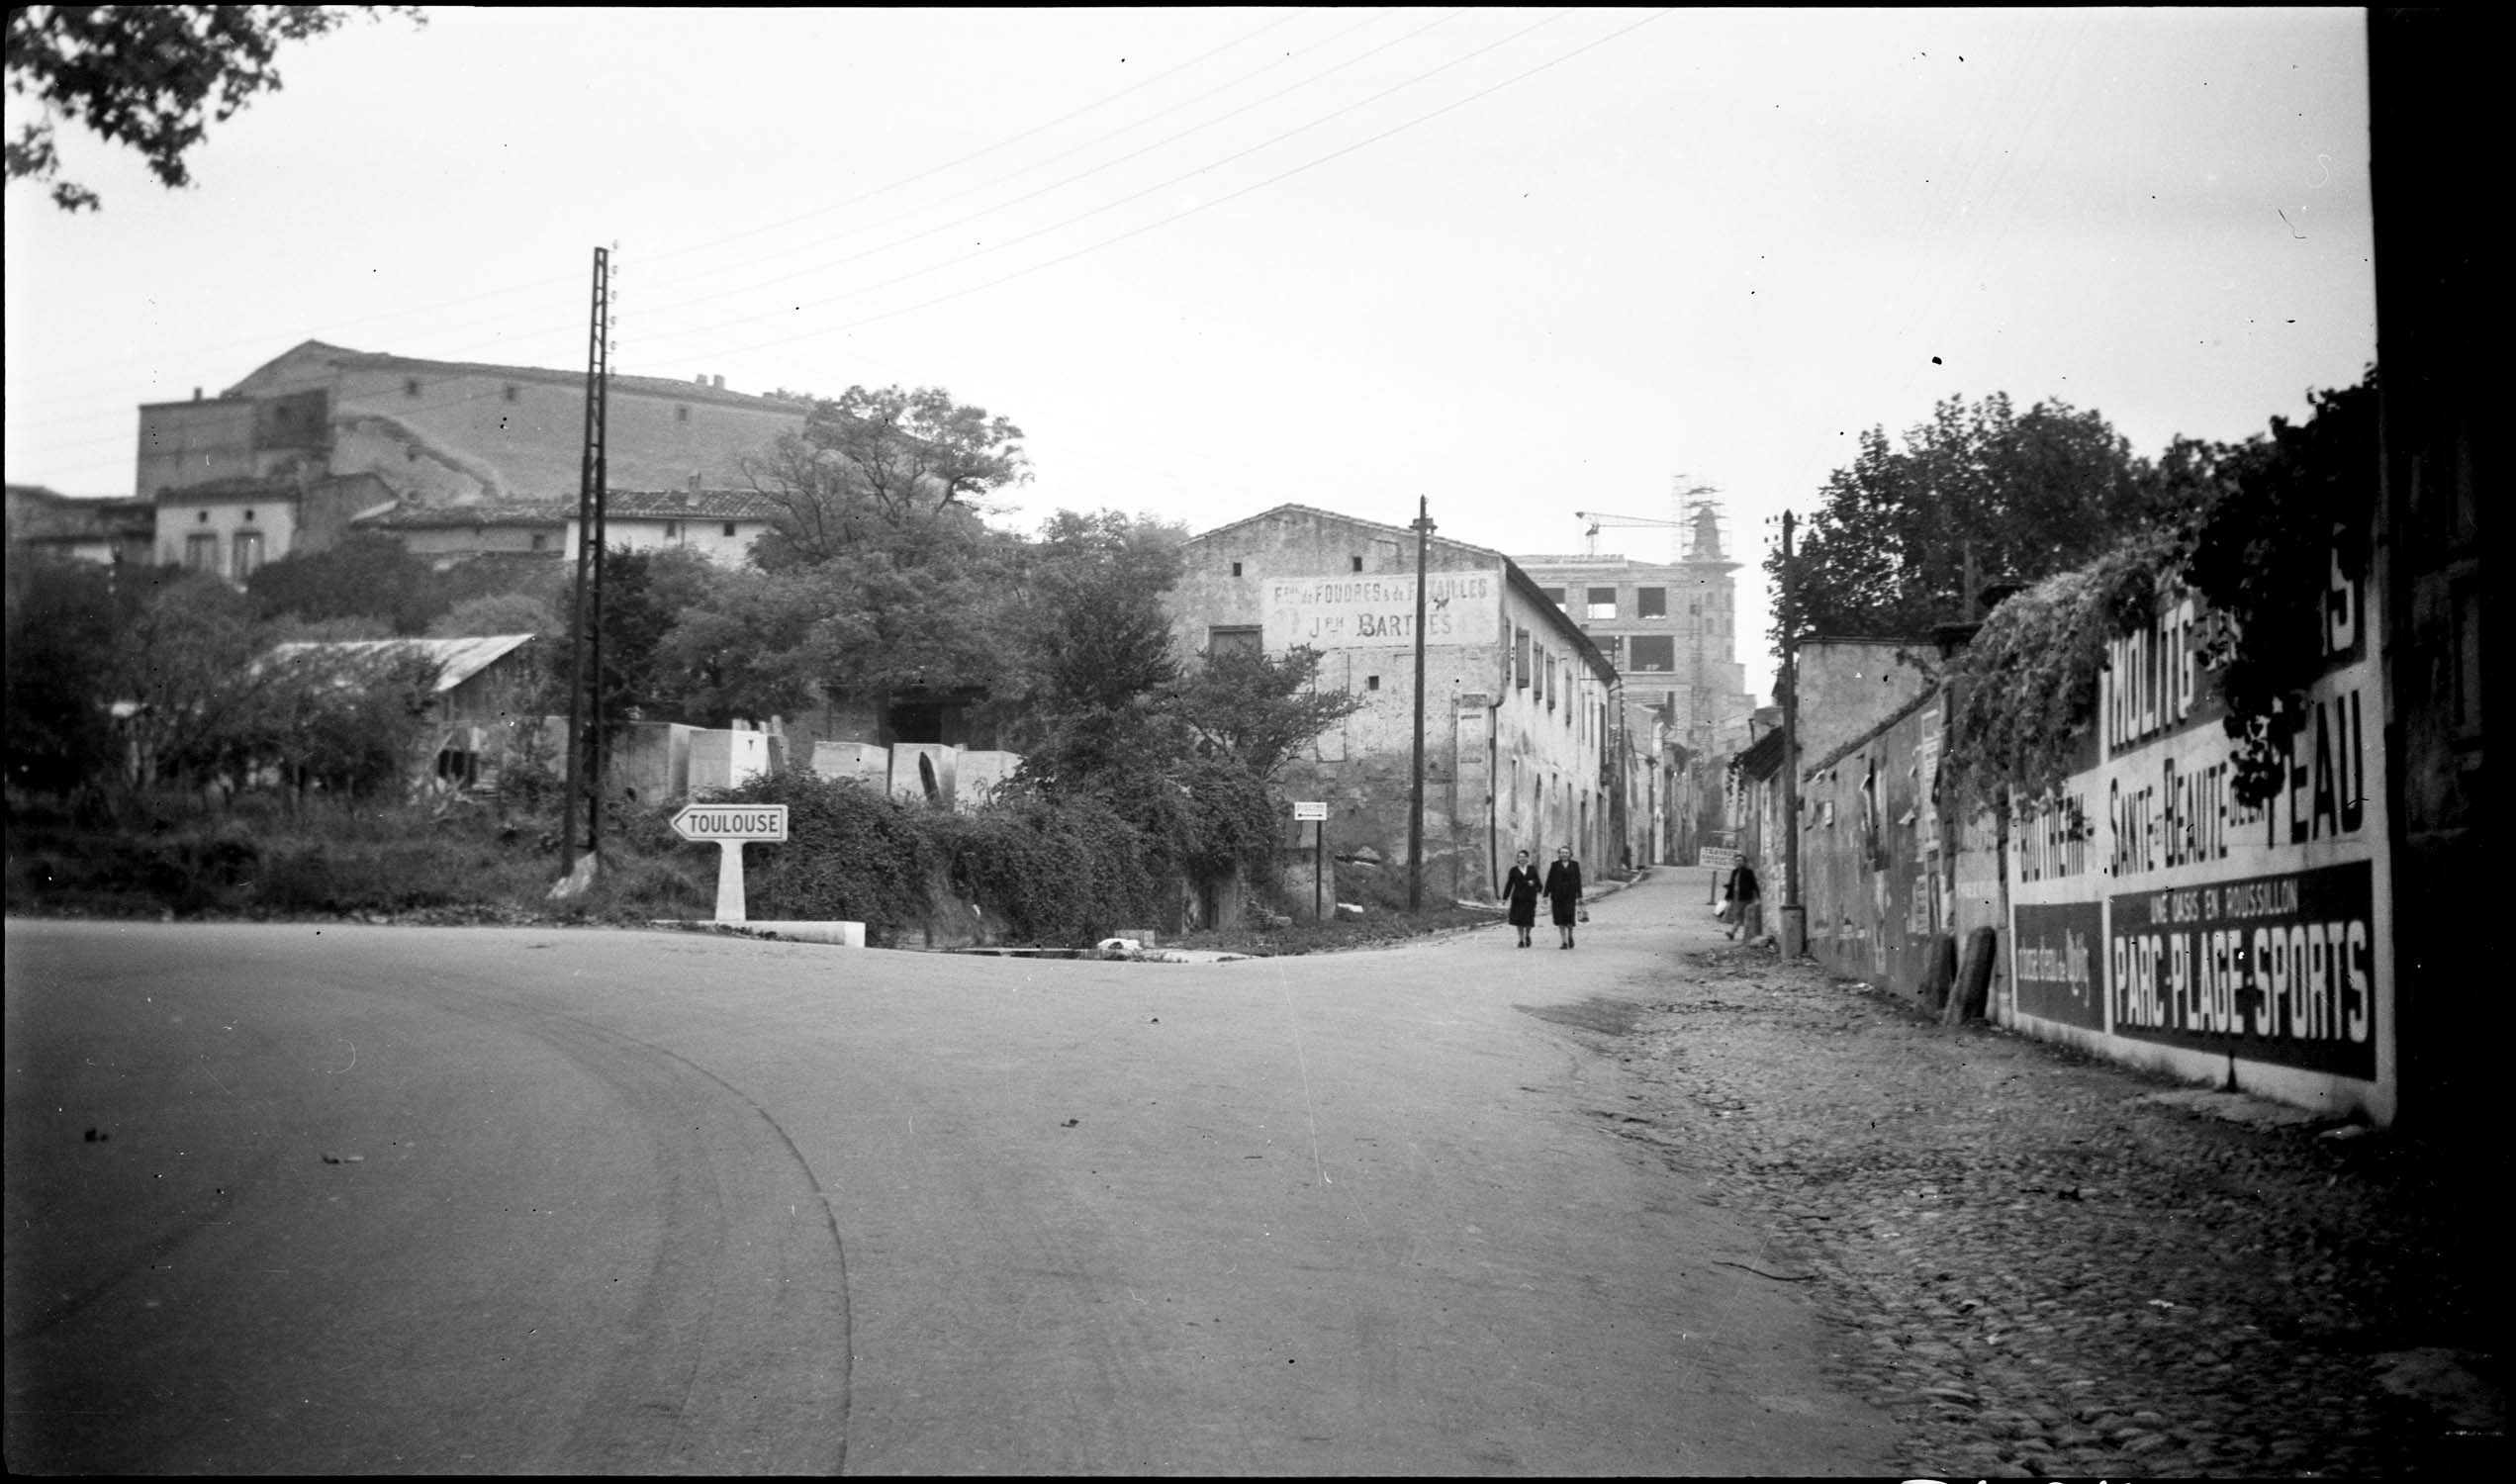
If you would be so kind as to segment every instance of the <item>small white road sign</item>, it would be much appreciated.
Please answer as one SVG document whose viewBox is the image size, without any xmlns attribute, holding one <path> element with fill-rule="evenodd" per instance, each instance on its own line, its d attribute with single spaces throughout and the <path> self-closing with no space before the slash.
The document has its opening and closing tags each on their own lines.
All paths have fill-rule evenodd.
<svg viewBox="0 0 2516 1484">
<path fill-rule="evenodd" d="M 672 828 L 684 838 L 697 843 L 714 842 L 721 846 L 715 919 L 720 924 L 741 925 L 748 921 L 741 854 L 743 844 L 785 842 L 788 838 L 788 805 L 691 804 L 679 811 L 671 821 Z"/>
<path fill-rule="evenodd" d="M 1740 852 L 1734 849 L 1705 847 L 1700 850 L 1699 863 L 1701 867 L 1724 871 L 1734 869 L 1740 862 Z"/>
<path fill-rule="evenodd" d="M 1296 800 L 1293 804 L 1293 818 L 1296 822 L 1309 821 L 1325 821 L 1328 816 L 1326 801 L 1302 801 Z"/>
<path fill-rule="evenodd" d="M 670 824 L 684 839 L 696 842 L 782 842 L 788 839 L 788 805 L 764 805 L 690 804 L 677 813 Z"/>
</svg>

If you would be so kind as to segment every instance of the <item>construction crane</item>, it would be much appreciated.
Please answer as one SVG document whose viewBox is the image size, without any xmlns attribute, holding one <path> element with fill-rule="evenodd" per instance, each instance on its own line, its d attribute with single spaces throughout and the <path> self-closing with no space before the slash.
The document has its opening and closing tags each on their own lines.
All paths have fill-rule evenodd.
<svg viewBox="0 0 2516 1484">
<path fill-rule="evenodd" d="M 1585 554 L 1594 557 L 1599 555 L 1599 535 L 1604 526 L 1619 526 L 1682 528 L 1685 521 L 1673 519 L 1624 516 L 1605 512 L 1575 511 L 1576 518 L 1588 520 Z"/>
<path fill-rule="evenodd" d="M 1598 556 L 1599 534 L 1604 526 L 1667 528 L 1672 531 L 1671 561 L 1682 561 L 1682 532 L 1694 523 L 1690 503 L 1703 504 L 1702 498 L 1719 493 L 1718 487 L 1707 485 L 1685 485 L 1686 476 L 1682 474 L 1673 479 L 1672 516 L 1668 518 L 1636 517 L 1596 511 L 1575 511 L 1576 518 L 1588 521 L 1585 555 Z"/>
</svg>

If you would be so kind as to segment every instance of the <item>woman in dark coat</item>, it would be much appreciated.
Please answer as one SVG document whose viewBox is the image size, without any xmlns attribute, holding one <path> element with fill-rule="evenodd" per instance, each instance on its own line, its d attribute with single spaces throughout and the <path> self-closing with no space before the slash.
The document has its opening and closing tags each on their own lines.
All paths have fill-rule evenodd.
<svg viewBox="0 0 2516 1484">
<path fill-rule="evenodd" d="M 1556 861 L 1547 868 L 1543 890 L 1550 903 L 1552 919 L 1561 934 L 1560 948 L 1568 950 L 1574 947 L 1573 928 L 1583 892 L 1580 867 L 1573 858 L 1570 846 L 1559 847 Z"/>
<path fill-rule="evenodd" d="M 1741 930 L 1748 925 L 1750 909 L 1760 900 L 1758 880 L 1752 868 L 1742 859 L 1733 870 L 1724 885 L 1724 919 L 1728 925 L 1724 937 L 1735 939 Z"/>
<path fill-rule="evenodd" d="M 1518 853 L 1517 863 L 1506 875 L 1502 893 L 1508 906 L 1507 921 L 1518 930 L 1518 948 L 1532 947 L 1531 933 L 1535 923 L 1537 900 L 1542 889 L 1540 876 L 1527 850 Z"/>
</svg>

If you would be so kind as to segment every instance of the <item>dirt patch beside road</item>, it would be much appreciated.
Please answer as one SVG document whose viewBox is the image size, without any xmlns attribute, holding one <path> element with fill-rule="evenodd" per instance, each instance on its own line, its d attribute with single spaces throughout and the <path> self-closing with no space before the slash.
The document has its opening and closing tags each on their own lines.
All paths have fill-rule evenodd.
<svg viewBox="0 0 2516 1484">
<path fill-rule="evenodd" d="M 1941 1473 L 2381 1476 L 2453 1467 L 2468 1474 L 2504 1458 L 2496 1260 L 2484 1258 L 2470 1165 L 2388 1135 L 2278 1120 L 2248 1124 L 2206 1115 L 2206 1100 L 2158 1098 L 2169 1083 L 1986 1026 L 1944 1030 L 1898 999 L 1752 949 L 1690 953 L 1639 1017 L 1555 1013 L 1608 1041 L 1635 1078 L 1629 1111 L 1602 1126 L 1770 1222 L 1779 1282 L 1814 1274 L 1846 1334 L 1846 1380 L 1892 1410 L 1907 1429 L 1910 1468 Z"/>
</svg>

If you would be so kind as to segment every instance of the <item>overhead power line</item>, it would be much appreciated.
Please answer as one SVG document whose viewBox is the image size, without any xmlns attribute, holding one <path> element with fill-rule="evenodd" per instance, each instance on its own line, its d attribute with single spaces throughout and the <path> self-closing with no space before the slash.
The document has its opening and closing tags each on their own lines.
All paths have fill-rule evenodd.
<svg viewBox="0 0 2516 1484">
<path fill-rule="evenodd" d="M 742 346 L 704 352 L 721 358 L 861 327 L 973 295 L 1087 255 L 1268 187 L 1381 141 L 1552 68 L 1666 16 L 1672 11 L 1666 8 L 1536 66 L 1390 129 L 1235 191 L 1062 255 L 971 287 L 841 325 Z"/>
</svg>

